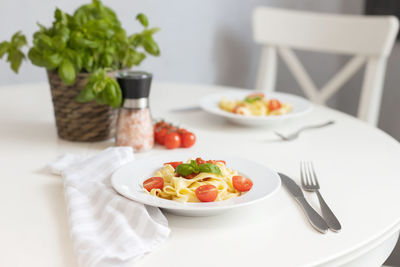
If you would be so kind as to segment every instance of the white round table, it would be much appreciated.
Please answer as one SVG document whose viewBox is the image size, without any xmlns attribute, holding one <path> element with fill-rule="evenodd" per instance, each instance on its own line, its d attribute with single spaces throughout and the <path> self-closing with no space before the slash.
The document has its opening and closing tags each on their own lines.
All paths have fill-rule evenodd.
<svg viewBox="0 0 400 267">
<path fill-rule="evenodd" d="M 389 255 L 397 240 L 400 227 L 400 178 L 400 144 L 383 132 L 347 115 L 328 108 L 318 106 L 310 113 L 300 119 L 275 126 L 274 130 L 289 132 L 303 125 L 335 120 L 336 124 L 326 128 L 305 132 L 296 140 L 288 142 L 278 141 L 271 128 L 248 128 L 234 125 L 201 111 L 181 112 L 171 112 L 172 108 L 196 105 L 200 97 L 206 94 L 226 89 L 226 87 L 174 84 L 153 84 L 151 96 L 151 106 L 154 117 L 164 118 L 194 131 L 198 138 L 196 145 L 186 151 L 220 151 L 254 160 L 290 176 L 299 183 L 299 161 L 312 160 L 318 172 L 322 193 L 342 224 L 343 230 L 339 233 L 328 232 L 324 236 L 313 229 L 292 197 L 282 188 L 272 197 L 251 206 L 210 217 L 182 217 L 166 214 L 172 231 L 169 239 L 156 250 L 139 261 L 135 266 L 193 267 L 214 266 L 380 266 Z M 64 141 L 57 137 L 49 89 L 47 84 L 0 87 L 0 159 L 1 165 L 0 188 L 0 266 L 63 266 L 67 267 L 76 266 L 68 231 L 66 212 L 61 178 L 48 174 L 46 165 L 64 153 L 94 154 L 113 144 L 113 140 L 99 143 L 81 143 Z M 137 154 L 139 158 L 162 153 L 173 153 L 178 150 L 168 151 L 161 147 L 157 147 L 150 152 Z M 314 207 L 318 207 L 315 196 L 310 193 L 305 194 Z"/>
</svg>

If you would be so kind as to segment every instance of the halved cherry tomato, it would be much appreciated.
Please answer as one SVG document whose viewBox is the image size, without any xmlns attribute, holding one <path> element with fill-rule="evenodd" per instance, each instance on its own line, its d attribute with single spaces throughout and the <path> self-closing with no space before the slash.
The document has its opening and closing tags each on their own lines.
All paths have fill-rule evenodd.
<svg viewBox="0 0 400 267">
<path fill-rule="evenodd" d="M 276 110 L 281 108 L 282 105 L 281 104 L 279 100 L 275 99 L 271 99 L 268 104 L 268 107 L 270 111 Z"/>
<path fill-rule="evenodd" d="M 162 177 L 151 177 L 143 182 L 143 186 L 146 190 L 150 192 L 153 189 L 162 189 L 164 185 L 164 181 Z"/>
<path fill-rule="evenodd" d="M 202 158 L 198 157 L 200 158 L 196 158 L 196 161 L 198 165 L 206 163 L 207 162 L 202 159 Z"/>
<path fill-rule="evenodd" d="M 196 137 L 194 133 L 190 132 L 185 132 L 182 134 L 180 134 L 181 140 L 181 146 L 186 148 L 190 147 L 194 145 L 196 141 Z"/>
<path fill-rule="evenodd" d="M 183 164 L 183 162 L 181 161 L 177 162 L 169 162 L 163 164 L 166 165 L 168 164 L 171 165 L 174 169 L 179 165 Z"/>
<path fill-rule="evenodd" d="M 155 132 L 155 141 L 160 144 L 163 145 L 165 140 L 165 137 L 168 133 L 168 129 L 166 128 L 161 128 L 161 129 Z"/>
<path fill-rule="evenodd" d="M 172 149 L 180 147 L 181 143 L 181 139 L 178 133 L 174 132 L 169 132 L 169 133 L 165 135 L 164 142 L 165 147 L 168 149 Z"/>
<path fill-rule="evenodd" d="M 218 194 L 218 192 L 217 188 L 213 185 L 207 184 L 208 185 L 203 185 L 199 187 L 195 190 L 195 193 L 198 199 L 203 202 L 211 202 L 215 200 Z"/>
<path fill-rule="evenodd" d="M 244 192 L 248 191 L 252 188 L 253 184 L 253 182 L 248 178 L 246 178 L 242 176 L 233 176 L 232 178 L 232 182 L 235 189 L 236 189 L 240 192 Z"/>
<path fill-rule="evenodd" d="M 238 109 L 244 105 L 241 104 L 239 104 L 234 107 L 232 112 L 234 113 L 238 113 Z"/>
</svg>

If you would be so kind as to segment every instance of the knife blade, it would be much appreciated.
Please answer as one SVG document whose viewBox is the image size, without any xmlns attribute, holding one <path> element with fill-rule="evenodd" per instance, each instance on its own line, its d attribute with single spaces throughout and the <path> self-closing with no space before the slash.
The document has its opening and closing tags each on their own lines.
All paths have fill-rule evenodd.
<svg viewBox="0 0 400 267">
<path fill-rule="evenodd" d="M 329 227 L 328 226 L 324 219 L 314 210 L 306 200 L 302 191 L 300 187 L 290 178 L 286 175 L 281 173 L 278 173 L 281 179 L 282 183 L 290 194 L 291 194 L 302 208 L 308 219 L 311 225 L 317 230 L 322 233 L 326 233 Z"/>
</svg>

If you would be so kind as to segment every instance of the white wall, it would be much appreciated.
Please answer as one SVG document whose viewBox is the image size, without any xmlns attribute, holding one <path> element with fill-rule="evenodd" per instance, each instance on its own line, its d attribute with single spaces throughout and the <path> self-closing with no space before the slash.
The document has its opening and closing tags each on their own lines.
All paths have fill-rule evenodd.
<svg viewBox="0 0 400 267">
<path fill-rule="evenodd" d="M 125 27 L 130 33 L 141 28 L 134 19 L 137 12 L 144 12 L 149 16 L 151 25 L 159 26 L 163 29 L 156 37 L 162 49 L 162 56 L 158 58 L 148 58 L 140 68 L 154 73 L 157 80 L 166 81 L 221 84 L 249 88 L 254 86 L 260 48 L 253 43 L 251 32 L 251 10 L 258 5 L 266 5 L 304 10 L 338 13 L 359 14 L 363 13 L 363 0 L 253 0 L 146 0 L 116 1 L 104 0 L 105 3 L 115 9 Z M 46 25 L 50 24 L 53 18 L 48 15 L 53 13 L 55 6 L 70 12 L 86 1 L 74 0 L 2 0 L 0 6 L 0 40 L 8 39 L 15 31 L 21 30 L 30 37 L 37 28 L 36 23 L 38 21 Z M 400 65 L 400 48 L 397 44 L 389 61 L 385 88 L 382 102 L 383 106 L 379 126 L 392 135 L 400 140 L 400 124 L 392 114 L 400 113 L 400 106 L 396 104 L 400 97 L 400 90 L 396 90 L 400 82 L 398 72 Z M 299 56 L 318 86 L 323 85 L 346 61 L 346 57 L 314 54 L 299 51 Z M 46 81 L 45 71 L 26 63 L 21 67 L 19 75 L 14 74 L 5 62 L 0 61 L 0 85 L 41 81 Z M 330 101 L 330 105 L 355 115 L 357 99 L 361 83 L 361 72 L 346 85 L 341 93 Z M 298 86 L 284 64 L 279 63 L 278 90 L 301 94 Z"/>
</svg>

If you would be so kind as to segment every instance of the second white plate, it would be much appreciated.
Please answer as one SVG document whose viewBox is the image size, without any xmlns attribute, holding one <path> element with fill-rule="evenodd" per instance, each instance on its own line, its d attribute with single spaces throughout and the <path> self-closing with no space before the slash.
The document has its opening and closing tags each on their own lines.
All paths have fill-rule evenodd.
<svg viewBox="0 0 400 267">
<path fill-rule="evenodd" d="M 200 100 L 200 105 L 202 109 L 212 114 L 223 117 L 234 123 L 249 126 L 260 126 L 271 125 L 289 119 L 296 118 L 305 114 L 312 110 L 312 106 L 311 102 L 301 97 L 285 93 L 272 92 L 267 95 L 267 99 L 277 99 L 282 102 L 292 105 L 292 111 L 288 114 L 273 116 L 249 116 L 231 113 L 219 108 L 218 103 L 224 97 L 229 100 L 242 100 L 248 95 L 256 92 L 253 90 L 235 90 L 233 91 L 229 91 L 207 95 Z"/>
<path fill-rule="evenodd" d="M 170 153 L 163 155 L 150 157 L 136 160 L 121 167 L 113 174 L 111 179 L 112 185 L 117 192 L 126 197 L 133 200 L 147 205 L 154 206 L 165 209 L 170 212 L 175 214 L 187 216 L 204 216 L 215 215 L 227 210 L 248 205 L 265 198 L 277 191 L 281 184 L 280 178 L 276 172 L 261 164 L 249 160 L 236 157 L 205 153 L 198 153 L 194 154 L 184 153 Z M 176 201 L 163 199 L 147 194 L 144 190 L 142 186 L 143 181 L 149 178 L 158 169 L 162 167 L 164 162 L 179 161 L 185 161 L 190 158 L 196 158 L 201 157 L 205 159 L 212 159 L 225 160 L 228 167 L 250 178 L 253 182 L 253 186 L 251 190 L 245 194 L 239 197 L 222 201 L 202 203 L 181 203 Z"/>
</svg>

